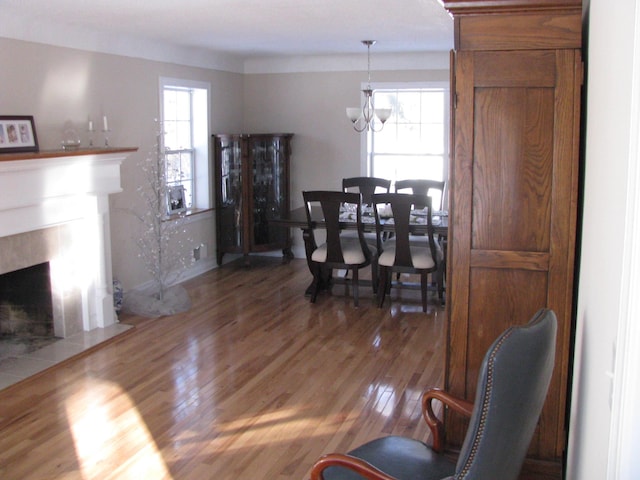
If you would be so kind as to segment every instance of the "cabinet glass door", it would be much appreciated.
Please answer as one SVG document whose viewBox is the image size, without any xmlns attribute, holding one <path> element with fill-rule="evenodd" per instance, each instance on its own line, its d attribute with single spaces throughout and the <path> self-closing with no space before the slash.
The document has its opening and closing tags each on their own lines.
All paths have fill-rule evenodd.
<svg viewBox="0 0 640 480">
<path fill-rule="evenodd" d="M 221 190 L 220 197 L 220 227 L 219 237 L 223 247 L 228 250 L 233 247 L 242 247 L 242 230 L 243 226 L 242 203 L 243 182 L 242 175 L 242 155 L 240 138 L 220 138 L 220 186 Z"/>
<path fill-rule="evenodd" d="M 270 222 L 271 219 L 278 218 L 284 213 L 284 206 L 288 199 L 286 195 L 286 172 L 287 144 L 282 138 L 272 137 L 266 138 L 252 138 L 252 182 L 254 203 L 252 224 L 253 228 L 253 245 L 265 245 L 284 242 L 287 233 L 285 228 L 273 226 Z"/>
</svg>

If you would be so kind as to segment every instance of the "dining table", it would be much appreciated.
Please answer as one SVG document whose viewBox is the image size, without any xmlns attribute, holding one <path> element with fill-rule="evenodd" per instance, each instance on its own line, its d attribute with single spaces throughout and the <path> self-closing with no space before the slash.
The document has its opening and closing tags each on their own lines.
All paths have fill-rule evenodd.
<svg viewBox="0 0 640 480">
<path fill-rule="evenodd" d="M 306 259 L 309 270 L 313 274 L 311 255 L 317 247 L 314 242 L 314 238 L 310 229 L 322 229 L 326 227 L 321 207 L 315 205 L 311 209 L 311 225 L 307 218 L 305 206 L 291 209 L 287 215 L 274 218 L 270 220 L 271 225 L 292 228 L 299 228 L 302 232 L 305 248 Z M 446 243 L 448 235 L 448 211 L 432 211 L 432 218 L 433 234 L 442 245 Z M 411 218 L 410 230 L 413 235 L 428 234 L 428 226 L 420 211 L 415 211 Z M 316 281 L 321 281 L 321 289 L 328 289 L 334 281 L 329 270 L 322 278 L 313 278 L 312 283 L 305 289 L 305 295 L 309 295 L 313 289 Z M 375 232 L 376 228 L 375 219 L 369 210 L 362 215 L 363 232 Z M 341 216 L 345 220 L 339 225 L 346 230 L 357 230 L 357 225 L 355 219 L 355 213 L 344 212 Z M 391 234 L 394 230 L 393 220 L 388 218 L 380 218 L 382 231 Z"/>
</svg>

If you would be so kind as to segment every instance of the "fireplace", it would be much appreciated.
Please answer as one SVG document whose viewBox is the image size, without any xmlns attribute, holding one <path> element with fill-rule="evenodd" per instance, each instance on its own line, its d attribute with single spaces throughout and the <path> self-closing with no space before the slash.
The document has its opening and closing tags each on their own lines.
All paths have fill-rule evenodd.
<svg viewBox="0 0 640 480">
<path fill-rule="evenodd" d="M 0 275 L 0 359 L 25 354 L 47 345 L 55 341 L 49 261 L 36 265 Z"/>
<path fill-rule="evenodd" d="M 63 338 L 91 328 L 85 328 L 83 320 L 83 293 L 78 281 L 73 280 L 81 278 L 81 262 L 88 260 L 76 246 L 77 241 L 72 239 L 79 234 L 74 232 L 78 226 L 70 222 L 65 224 L 29 232 L 21 233 L 0 238 L 0 274 L 10 274 L 44 263 L 48 264 L 51 308 L 54 335 Z"/>
<path fill-rule="evenodd" d="M 51 310 L 53 334 L 57 337 L 64 338 L 79 332 L 102 328 L 118 322 L 113 307 L 108 194 L 120 192 L 120 164 L 134 149 L 111 149 L 71 152 L 45 152 L 29 154 L 0 155 L 0 239 L 0 275 L 43 264 L 48 264 L 51 294 Z"/>
</svg>

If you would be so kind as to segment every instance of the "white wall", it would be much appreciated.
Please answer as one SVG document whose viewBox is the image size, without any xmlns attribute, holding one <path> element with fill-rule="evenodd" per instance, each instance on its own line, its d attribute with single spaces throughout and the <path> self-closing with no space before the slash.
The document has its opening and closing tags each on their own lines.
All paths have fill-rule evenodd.
<svg viewBox="0 0 640 480">
<path fill-rule="evenodd" d="M 211 86 L 212 131 L 242 129 L 242 75 L 238 74 L 98 53 L 9 39 L 0 38 L 0 110 L 2 114 L 34 115 L 40 149 L 59 149 L 64 124 L 68 119 L 74 122 L 85 147 L 88 141 L 86 129 L 87 118 L 90 114 L 100 128 L 102 115 L 108 115 L 111 132 L 110 145 L 139 147 L 139 151 L 128 158 L 121 167 L 123 192 L 111 196 L 111 221 L 113 264 L 113 273 L 128 290 L 148 281 L 150 277 L 139 258 L 135 240 L 140 234 L 142 225 L 130 215 L 120 210 L 126 208 L 143 208 L 136 189 L 144 180 L 139 164 L 153 152 L 156 139 L 154 119 L 158 118 L 158 77 L 163 76 L 209 82 Z M 187 236 L 194 245 L 207 244 L 209 255 L 213 257 L 215 236 L 213 215 L 208 215 L 186 226 Z M 99 133 L 95 135 L 95 144 L 102 144 L 104 137 Z"/>
<path fill-rule="evenodd" d="M 607 477 L 608 463 L 617 461 L 609 456 L 611 413 L 612 378 L 617 355 L 621 354 L 617 340 L 620 313 L 628 300 L 623 293 L 623 258 L 627 211 L 627 199 L 635 195 L 636 185 L 627 183 L 630 171 L 630 150 L 633 134 L 630 130 L 633 112 L 630 107 L 633 90 L 639 94 L 639 86 L 632 83 L 634 34 L 640 35 L 634 23 L 636 0 L 592 0 L 586 3 L 588 54 L 586 116 L 584 204 L 577 313 L 576 346 L 570 425 L 567 478 L 584 480 L 618 478 L 615 474 Z"/>
</svg>

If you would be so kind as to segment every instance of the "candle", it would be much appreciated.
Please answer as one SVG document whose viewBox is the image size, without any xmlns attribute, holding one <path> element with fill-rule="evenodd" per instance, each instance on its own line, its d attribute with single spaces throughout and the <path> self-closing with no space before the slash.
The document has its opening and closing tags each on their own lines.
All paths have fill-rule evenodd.
<svg viewBox="0 0 640 480">
<path fill-rule="evenodd" d="M 104 117 L 103 115 L 103 129 L 105 132 L 109 130 L 108 127 L 108 122 L 106 114 Z"/>
<path fill-rule="evenodd" d="M 88 130 L 89 132 L 93 132 L 94 131 L 93 122 L 90 118 L 88 121 Z"/>
</svg>

